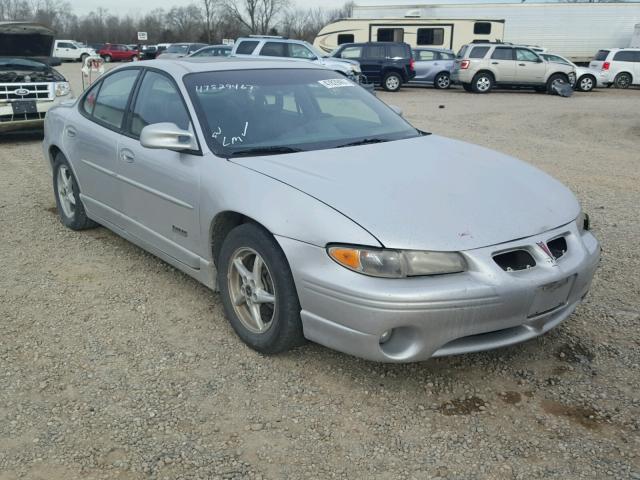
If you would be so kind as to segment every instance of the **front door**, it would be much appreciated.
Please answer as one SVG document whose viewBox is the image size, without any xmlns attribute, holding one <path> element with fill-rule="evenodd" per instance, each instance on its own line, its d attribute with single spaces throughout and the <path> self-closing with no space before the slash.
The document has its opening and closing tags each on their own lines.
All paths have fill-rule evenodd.
<svg viewBox="0 0 640 480">
<path fill-rule="evenodd" d="M 519 84 L 540 84 L 544 83 L 546 73 L 547 65 L 538 55 L 529 49 L 521 48 L 516 48 L 516 79 Z"/>
<path fill-rule="evenodd" d="M 121 136 L 118 146 L 117 160 L 126 225 L 125 229 L 151 247 L 156 249 L 192 268 L 198 269 L 200 265 L 198 252 L 200 247 L 199 202 L 199 170 L 203 156 L 163 149 L 149 149 L 142 146 L 139 141 L 140 133 L 145 126 L 152 124 L 170 122 L 185 130 L 192 130 L 191 122 L 181 94 L 171 79 L 160 72 L 148 70 L 142 80 L 126 127 L 129 136 Z"/>
<path fill-rule="evenodd" d="M 118 71 L 104 78 L 101 82 L 94 84 L 79 107 L 79 113 L 66 123 L 64 133 L 64 145 L 70 156 L 74 161 L 73 165 L 83 196 L 83 202 L 91 215 L 122 228 L 122 202 L 120 186 L 116 177 L 117 163 L 117 143 L 121 135 L 118 131 L 121 127 L 124 120 L 126 107 L 140 70 L 136 68 Z M 87 122 L 85 117 L 92 121 Z"/>
</svg>

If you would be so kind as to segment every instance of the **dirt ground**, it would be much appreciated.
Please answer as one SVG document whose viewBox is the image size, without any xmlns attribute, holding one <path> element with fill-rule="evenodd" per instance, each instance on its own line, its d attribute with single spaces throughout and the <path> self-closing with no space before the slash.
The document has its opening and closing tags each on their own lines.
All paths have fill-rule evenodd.
<svg viewBox="0 0 640 480">
<path fill-rule="evenodd" d="M 640 89 L 604 89 L 566 99 L 527 92 L 497 92 L 479 96 L 456 89 L 442 92 L 427 88 L 406 88 L 397 94 L 378 93 L 380 98 L 403 108 L 406 118 L 421 129 L 487 146 L 530 162 L 566 183 L 578 196 L 604 249 L 602 263 L 587 301 L 564 324 L 541 338 L 511 348 L 405 365 L 373 364 L 311 344 L 285 355 L 265 358 L 243 345 L 225 320 L 218 295 L 104 228 L 82 232 L 66 230 L 57 218 L 51 184 L 37 135 L 4 137 L 0 142 L 0 480 L 23 478 L 48 480 L 101 479 L 322 478 L 428 479 L 640 478 L 640 190 Z M 65 64 L 60 69 L 79 87 L 79 64 Z"/>
</svg>

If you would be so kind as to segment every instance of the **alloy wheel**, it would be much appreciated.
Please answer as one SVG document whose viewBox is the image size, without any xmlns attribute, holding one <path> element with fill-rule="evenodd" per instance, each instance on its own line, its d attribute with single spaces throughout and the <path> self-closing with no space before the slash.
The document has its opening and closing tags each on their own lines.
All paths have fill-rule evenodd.
<svg viewBox="0 0 640 480">
<path fill-rule="evenodd" d="M 438 77 L 437 82 L 438 87 L 444 89 L 448 88 L 450 84 L 450 78 L 446 75 L 442 75 Z"/>
<path fill-rule="evenodd" d="M 489 90 L 491 86 L 491 82 L 489 78 L 487 77 L 481 77 L 476 81 L 476 86 L 479 91 L 484 92 Z"/>
<path fill-rule="evenodd" d="M 268 267 L 261 256 L 254 250 L 246 246 L 235 251 L 231 257 L 227 274 L 228 288 L 232 305 L 237 316 L 245 328 L 254 333 L 263 334 L 271 328 L 275 316 L 276 306 L 276 299 L 273 279 Z"/>
<path fill-rule="evenodd" d="M 392 75 L 387 78 L 385 84 L 386 82 L 386 87 L 390 90 L 396 90 L 400 85 L 399 79 L 396 76 Z"/>
<path fill-rule="evenodd" d="M 76 199 L 74 193 L 74 179 L 68 167 L 62 164 L 58 169 L 56 181 L 57 181 L 57 190 L 59 202 L 65 216 L 70 219 L 74 218 L 75 213 Z"/>
<path fill-rule="evenodd" d="M 589 91 L 594 88 L 593 87 L 593 80 L 589 77 L 585 77 L 580 80 L 580 89 L 583 91 Z"/>
</svg>

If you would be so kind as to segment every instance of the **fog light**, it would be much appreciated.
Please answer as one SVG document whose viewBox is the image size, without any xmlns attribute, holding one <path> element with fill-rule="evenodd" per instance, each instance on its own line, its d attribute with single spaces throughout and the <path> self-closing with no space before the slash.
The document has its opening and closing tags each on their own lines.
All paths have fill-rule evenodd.
<svg viewBox="0 0 640 480">
<path fill-rule="evenodd" d="M 382 333 L 381 337 L 380 335 L 379 343 L 382 344 L 387 343 L 385 342 L 389 341 L 392 336 L 393 332 L 393 329 L 390 329 Z"/>
</svg>

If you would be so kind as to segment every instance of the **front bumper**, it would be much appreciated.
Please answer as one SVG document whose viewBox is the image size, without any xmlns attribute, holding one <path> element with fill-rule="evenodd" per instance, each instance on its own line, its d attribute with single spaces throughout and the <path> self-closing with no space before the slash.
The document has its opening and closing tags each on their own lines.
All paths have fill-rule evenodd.
<svg viewBox="0 0 640 480">
<path fill-rule="evenodd" d="M 600 258 L 600 246 L 591 233 L 580 234 L 572 223 L 540 235 L 504 244 L 463 252 L 470 269 L 465 273 L 403 279 L 387 279 L 370 277 L 351 272 L 332 261 L 324 249 L 282 237 L 277 237 L 291 265 L 302 309 L 301 316 L 305 337 L 330 348 L 370 360 L 386 362 L 405 362 L 425 360 L 431 357 L 480 351 L 515 344 L 545 333 L 568 317 L 587 293 Z M 538 264 L 530 269 L 510 272 L 502 270 L 492 258 L 495 253 L 518 248 L 527 249 Z M 553 262 L 536 243 L 546 241 L 564 235 L 568 250 L 557 262 Z M 567 296 L 541 314 L 531 314 L 540 303 L 541 297 L 555 284 L 562 285 Z M 380 344 L 381 335 L 392 328 L 394 333 L 387 342 Z"/>
<path fill-rule="evenodd" d="M 0 133 L 24 130 L 40 129 L 43 125 L 46 112 L 56 104 L 56 100 L 47 100 L 45 101 L 38 101 L 36 105 L 38 112 L 27 114 L 18 114 L 14 115 L 12 107 L 10 103 L 0 103 Z"/>
</svg>

